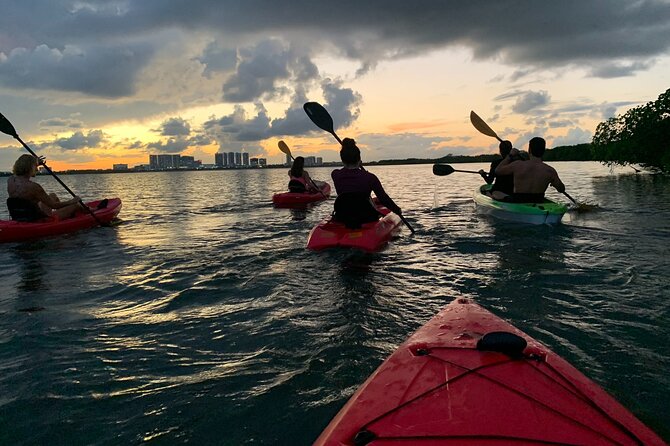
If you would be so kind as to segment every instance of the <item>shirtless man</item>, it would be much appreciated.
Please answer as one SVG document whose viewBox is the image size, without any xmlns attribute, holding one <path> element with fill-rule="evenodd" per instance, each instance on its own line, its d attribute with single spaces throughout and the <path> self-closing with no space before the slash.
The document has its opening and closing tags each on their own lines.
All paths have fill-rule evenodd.
<svg viewBox="0 0 670 446">
<path fill-rule="evenodd" d="M 530 157 L 529 161 L 519 162 L 513 162 L 513 158 L 520 152 L 516 149 L 512 149 L 509 155 L 500 163 L 496 169 L 496 175 L 513 175 L 514 181 L 514 193 L 510 196 L 506 197 L 505 201 L 509 201 L 523 203 L 540 203 L 544 201 L 544 194 L 547 188 L 550 184 L 559 192 L 565 192 L 565 187 L 558 175 L 556 170 L 542 161 L 542 157 L 546 148 L 546 143 L 544 139 L 539 137 L 535 137 L 530 140 L 528 150 Z"/>
<path fill-rule="evenodd" d="M 73 217 L 81 207 L 79 196 L 67 201 L 60 201 L 54 193 L 48 195 L 40 185 L 30 180 L 37 174 L 38 159 L 31 155 L 25 154 L 19 157 L 13 167 L 13 176 L 9 178 L 7 183 L 8 197 L 8 205 L 12 218 L 24 221 L 33 221 L 53 216 L 63 219 Z"/>
</svg>

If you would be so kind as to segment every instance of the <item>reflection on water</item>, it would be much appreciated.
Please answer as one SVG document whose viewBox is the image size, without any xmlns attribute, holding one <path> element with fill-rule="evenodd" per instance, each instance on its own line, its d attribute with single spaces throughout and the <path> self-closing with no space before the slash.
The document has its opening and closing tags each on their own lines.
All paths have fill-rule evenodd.
<svg viewBox="0 0 670 446">
<path fill-rule="evenodd" d="M 271 194 L 287 189 L 285 169 L 64 176 L 65 182 L 85 199 L 118 196 L 124 200 L 123 225 L 86 231 L 60 238 L 0 247 L 0 372 L 0 418 L 9 429 L 0 429 L 0 444 L 70 444 L 74 438 L 81 444 L 133 444 L 145 441 L 204 444 L 310 444 L 350 395 L 397 345 L 456 296 L 469 296 L 552 348 L 604 387 L 667 438 L 670 419 L 663 406 L 670 396 L 670 352 L 665 340 L 670 334 L 669 256 L 667 239 L 670 232 L 670 182 L 667 177 L 615 172 L 594 163 L 553 163 L 575 200 L 599 204 L 599 210 L 588 213 L 569 212 L 561 226 L 528 226 L 502 222 L 475 213 L 471 195 L 481 180 L 475 175 L 432 176 L 430 165 L 371 167 L 417 231 L 413 236 L 405 229 L 382 253 L 366 254 L 343 251 L 308 252 L 305 248 L 308 231 L 332 212 L 333 199 L 302 210 L 273 208 Z M 309 169 L 314 178 L 329 179 L 330 168 Z M 40 177 L 47 190 L 59 190 L 55 181 Z M 550 191 L 549 197 L 566 203 L 564 196 Z M 484 164 L 471 164 L 465 170 L 479 170 Z M 0 178 L 0 202 L 6 187 Z"/>
</svg>

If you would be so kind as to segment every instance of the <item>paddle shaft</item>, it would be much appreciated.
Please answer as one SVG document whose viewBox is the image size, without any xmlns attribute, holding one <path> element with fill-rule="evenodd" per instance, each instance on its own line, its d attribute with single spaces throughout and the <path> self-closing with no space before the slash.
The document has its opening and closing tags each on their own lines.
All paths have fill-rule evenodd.
<svg viewBox="0 0 670 446">
<path fill-rule="evenodd" d="M 579 205 L 567 192 L 563 191 L 563 194 L 572 201 L 575 205 L 579 206 Z"/>
<path fill-rule="evenodd" d="M 76 197 L 76 195 L 45 163 L 41 163 L 44 168 L 49 172 L 66 191 L 71 194 L 72 197 Z M 20 142 L 25 149 L 36 158 L 40 159 L 31 148 L 16 134 L 12 136 Z M 89 213 L 96 221 L 99 225 L 103 226 L 103 224 L 89 207 L 79 198 L 79 202 Z"/>
</svg>

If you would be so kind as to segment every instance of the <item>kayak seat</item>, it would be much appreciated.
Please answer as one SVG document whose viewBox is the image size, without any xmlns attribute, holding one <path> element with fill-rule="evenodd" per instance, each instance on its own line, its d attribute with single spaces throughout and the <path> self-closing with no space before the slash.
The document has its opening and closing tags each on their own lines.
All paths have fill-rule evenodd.
<svg viewBox="0 0 670 446">
<path fill-rule="evenodd" d="M 360 229 L 364 223 L 373 222 L 377 221 L 382 215 L 374 206 L 369 195 L 357 193 L 345 193 L 337 196 L 334 205 L 333 219 L 344 224 L 349 229 Z"/>
<path fill-rule="evenodd" d="M 7 198 L 7 206 L 12 220 L 23 222 L 31 222 L 41 220 L 45 218 L 48 218 L 36 204 L 29 200 L 16 197 Z"/>
<path fill-rule="evenodd" d="M 288 184 L 288 188 L 290 192 L 295 193 L 304 193 L 306 192 L 306 188 L 304 184 L 299 181 L 295 180 L 290 180 Z"/>
<path fill-rule="evenodd" d="M 103 209 L 107 207 L 109 201 L 106 197 L 105 199 L 101 200 L 96 207 L 96 209 Z"/>
<path fill-rule="evenodd" d="M 477 343 L 476 350 L 485 351 L 490 351 L 502 353 L 514 359 L 522 357 L 527 344 L 526 340 L 520 336 L 512 333 L 499 331 L 500 332 L 491 332 L 484 335 Z"/>
</svg>

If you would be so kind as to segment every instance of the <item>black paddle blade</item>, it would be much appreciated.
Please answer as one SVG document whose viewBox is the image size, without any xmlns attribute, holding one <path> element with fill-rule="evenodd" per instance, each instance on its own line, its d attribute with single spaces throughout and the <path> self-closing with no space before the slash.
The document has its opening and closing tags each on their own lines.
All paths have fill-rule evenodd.
<svg viewBox="0 0 670 446">
<path fill-rule="evenodd" d="M 442 164 L 434 164 L 433 167 L 433 174 L 439 176 L 445 176 L 450 174 L 454 172 L 454 170 L 450 165 Z"/>
<path fill-rule="evenodd" d="M 17 137 L 18 136 L 16 131 L 11 123 L 0 112 L 0 131 L 13 137 Z"/>
<path fill-rule="evenodd" d="M 328 112 L 323 106 L 316 102 L 308 102 L 304 104 L 303 108 L 306 113 L 311 120 L 315 124 L 320 128 L 330 133 L 334 133 L 333 119 Z"/>
</svg>

